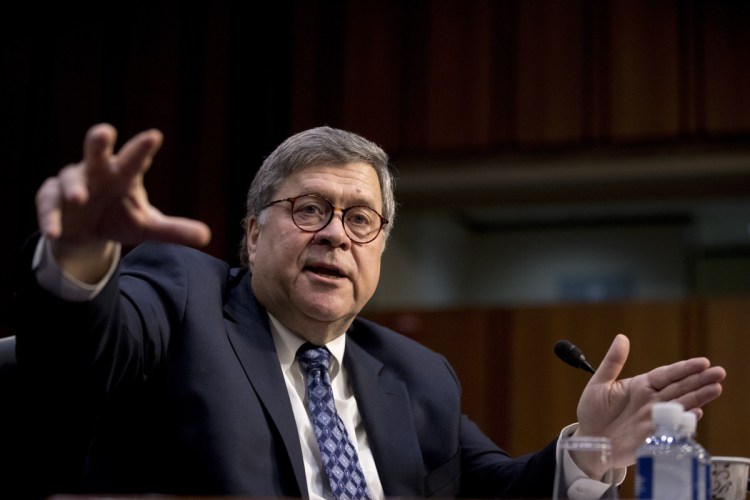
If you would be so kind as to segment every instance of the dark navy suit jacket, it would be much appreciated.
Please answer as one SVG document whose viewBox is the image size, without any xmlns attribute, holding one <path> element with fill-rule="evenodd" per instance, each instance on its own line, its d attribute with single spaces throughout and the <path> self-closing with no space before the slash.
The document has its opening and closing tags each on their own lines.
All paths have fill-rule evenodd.
<svg viewBox="0 0 750 500">
<path fill-rule="evenodd" d="M 46 443 L 53 443 L 58 431 L 82 446 L 75 449 L 80 462 L 80 475 L 61 488 L 104 493 L 158 492 L 179 494 L 307 497 L 303 461 L 296 426 L 271 334 L 266 311 L 252 294 L 249 273 L 193 249 L 174 245 L 147 243 L 136 248 L 122 260 L 117 275 L 91 303 L 64 303 L 38 288 L 31 273 L 18 294 L 18 361 L 35 393 L 35 401 L 49 400 L 64 406 L 65 421 L 74 428 L 63 430 L 56 419 L 48 419 Z M 554 473 L 555 441 L 537 453 L 511 459 L 460 412 L 460 382 L 444 357 L 407 338 L 365 319 L 356 319 L 348 332 L 345 362 L 385 493 L 388 497 L 550 497 Z"/>
</svg>

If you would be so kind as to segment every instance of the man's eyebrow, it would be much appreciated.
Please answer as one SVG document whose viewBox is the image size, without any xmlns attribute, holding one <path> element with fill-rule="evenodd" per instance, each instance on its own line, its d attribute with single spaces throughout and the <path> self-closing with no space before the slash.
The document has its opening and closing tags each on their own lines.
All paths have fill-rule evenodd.
<svg viewBox="0 0 750 500">
<path fill-rule="evenodd" d="M 356 206 L 362 206 L 377 210 L 375 207 L 377 200 L 369 199 L 361 196 L 353 198 L 351 202 L 347 204 L 347 206 L 341 208 L 346 208 Z M 313 195 L 318 196 L 327 200 L 333 203 L 331 197 L 319 191 L 315 190 L 311 190 L 307 191 L 303 191 L 300 195 Z"/>
<path fill-rule="evenodd" d="M 360 197 L 353 199 L 352 203 L 349 204 L 349 206 L 364 206 L 370 208 L 375 209 L 375 205 L 374 201 L 377 201 L 375 200 L 367 199 Z"/>
</svg>

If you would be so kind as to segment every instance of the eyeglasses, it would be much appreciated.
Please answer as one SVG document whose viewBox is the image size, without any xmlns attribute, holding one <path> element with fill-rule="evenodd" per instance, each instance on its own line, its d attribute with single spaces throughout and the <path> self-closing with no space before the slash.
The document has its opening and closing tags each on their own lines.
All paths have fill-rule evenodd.
<svg viewBox="0 0 750 500">
<path fill-rule="evenodd" d="M 309 194 L 272 201 L 264 209 L 281 202 L 290 202 L 292 219 L 295 225 L 304 232 L 316 232 L 326 227 L 331 221 L 335 211 L 340 210 L 342 214 L 342 221 L 345 232 L 352 241 L 363 244 L 373 241 L 379 234 L 383 226 L 389 222 L 373 209 L 365 206 L 353 206 L 346 208 L 335 207 L 331 202 L 320 196 Z"/>
</svg>

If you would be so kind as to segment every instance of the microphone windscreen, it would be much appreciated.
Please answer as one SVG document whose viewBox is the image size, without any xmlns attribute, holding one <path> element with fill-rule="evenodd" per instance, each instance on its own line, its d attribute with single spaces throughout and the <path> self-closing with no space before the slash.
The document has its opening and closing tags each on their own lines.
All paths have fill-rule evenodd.
<svg viewBox="0 0 750 500">
<path fill-rule="evenodd" d="M 580 350 L 573 344 L 567 340 L 559 340 L 554 347 L 554 351 L 557 356 L 562 360 L 567 363 L 573 366 L 577 366 L 578 362 L 576 358 L 580 355 Z"/>
<path fill-rule="evenodd" d="M 554 351 L 558 358 L 559 358 L 566 363 L 571 366 L 582 369 L 594 374 L 594 370 L 586 360 L 581 350 L 568 340 L 559 340 L 554 347 Z"/>
</svg>

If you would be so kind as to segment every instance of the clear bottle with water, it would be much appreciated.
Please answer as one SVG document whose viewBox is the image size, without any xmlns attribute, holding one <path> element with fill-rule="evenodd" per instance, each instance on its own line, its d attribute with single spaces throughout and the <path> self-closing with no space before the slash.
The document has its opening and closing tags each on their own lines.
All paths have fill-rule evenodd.
<svg viewBox="0 0 750 500">
<path fill-rule="evenodd" d="M 684 412 L 684 407 L 675 401 L 665 403 L 655 403 L 652 407 L 652 433 L 636 451 L 636 469 L 635 492 L 638 499 L 664 500 L 696 500 L 698 490 L 697 475 L 694 469 L 693 451 L 681 438 L 679 429 L 681 416 Z"/>
<path fill-rule="evenodd" d="M 698 500 L 710 500 L 711 496 L 710 492 L 711 488 L 710 455 L 700 443 L 696 440 L 697 418 L 693 412 L 684 412 L 680 416 L 678 429 L 679 433 L 679 437 L 686 452 L 692 455 L 693 470 L 696 477 L 695 483 L 696 487 L 694 498 Z"/>
</svg>

